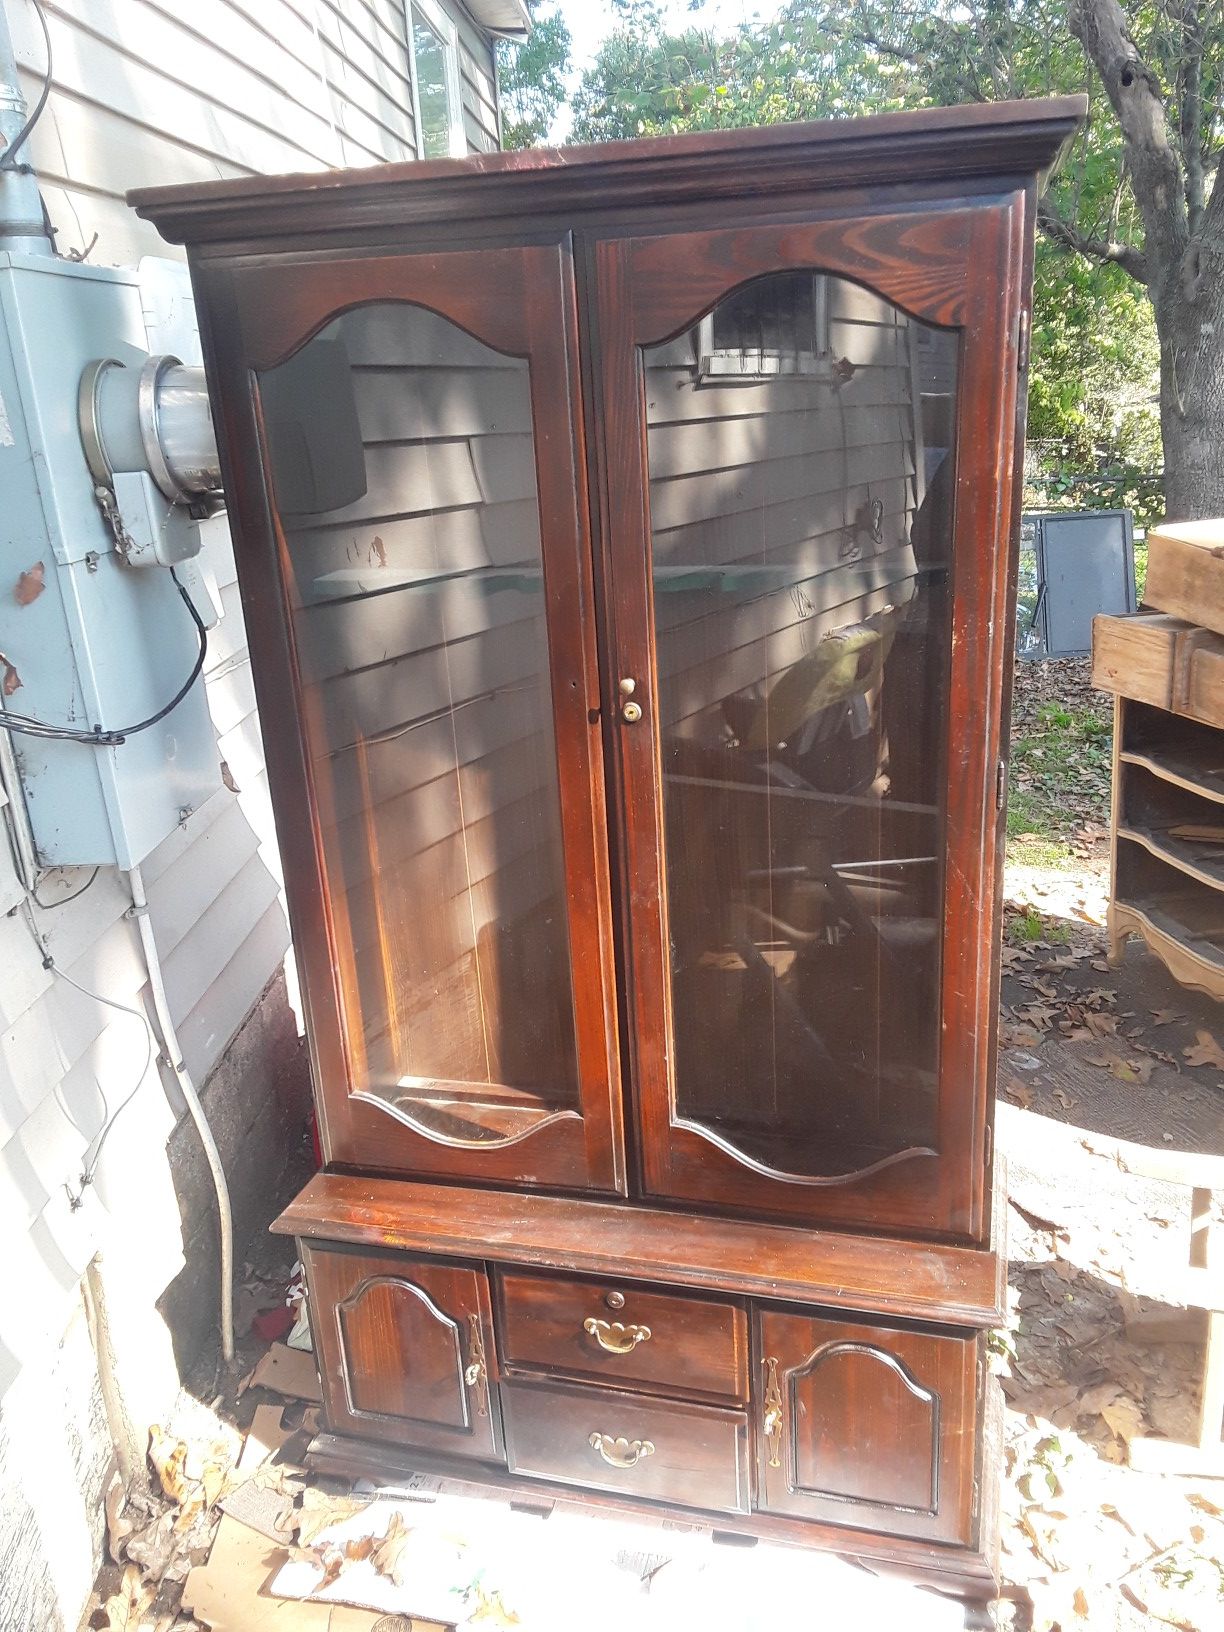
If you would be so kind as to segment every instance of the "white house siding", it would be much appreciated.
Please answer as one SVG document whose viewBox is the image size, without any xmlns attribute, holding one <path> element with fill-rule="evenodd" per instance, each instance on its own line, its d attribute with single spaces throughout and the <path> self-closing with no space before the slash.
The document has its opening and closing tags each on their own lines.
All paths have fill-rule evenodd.
<svg viewBox="0 0 1224 1632">
<path fill-rule="evenodd" d="M 748 572 L 742 590 L 726 586 L 712 599 L 703 589 L 660 592 L 656 605 L 662 716 L 669 734 L 699 737 L 730 694 L 767 684 L 809 652 L 820 635 L 877 611 L 913 580 L 910 527 L 920 495 L 921 425 L 912 370 L 912 329 L 904 315 L 883 299 L 843 279 L 829 279 L 829 348 L 852 372 L 839 383 L 804 375 L 755 381 L 697 379 L 696 329 L 647 354 L 646 379 L 653 560 L 665 588 L 668 568 L 771 569 L 780 576 L 771 594 Z M 883 506 L 881 543 L 865 550 L 870 562 L 845 563 L 842 532 L 861 505 L 875 499 Z"/>
<path fill-rule="evenodd" d="M 164 1410 L 176 1373 L 169 1337 L 154 1304 L 184 1266 L 183 1208 L 166 1154 L 183 1110 L 150 1064 L 140 1021 L 83 995 L 42 965 L 21 910 L 0 918 L 0 1233 L 6 1270 L 0 1313 L 0 1632 L 74 1627 L 95 1565 L 99 1516 L 93 1500 L 109 1452 L 82 1299 L 86 1271 L 108 1302 L 128 1412 L 138 1424 Z M 416 156 L 407 34 L 401 0 L 56 0 L 44 0 L 55 55 L 51 98 L 29 144 L 60 250 L 116 266 L 178 254 L 122 202 L 129 187 L 410 159 Z M 267 1093 L 266 1053 L 285 1049 L 284 992 L 277 983 L 288 940 L 261 742 L 231 551 L 222 527 L 205 549 L 225 611 L 209 638 L 208 698 L 229 783 L 158 847 L 144 869 L 169 998 L 187 1063 L 197 1082 L 220 1078 L 227 1059 L 241 1061 L 251 1101 Z M 57 967 L 84 987 L 135 1009 L 144 1006 L 143 967 L 122 881 L 105 869 L 79 901 L 34 915 Z M 498 143 L 492 46 L 459 5 L 447 1 L 458 28 L 465 127 L 473 151 Z M 28 102 L 36 101 L 45 60 L 42 35 L 28 0 L 0 0 L 7 9 Z M 95 1185 L 78 1209 L 69 1204 L 89 1139 L 139 1081 L 139 1090 L 110 1135 Z M 256 1105 L 237 1102 L 221 1141 L 238 1169 Z M 0 915 L 17 906 L 23 894 L 6 847 L 0 844 Z M 89 875 L 70 871 L 39 886 L 48 902 L 81 886 Z"/>
</svg>

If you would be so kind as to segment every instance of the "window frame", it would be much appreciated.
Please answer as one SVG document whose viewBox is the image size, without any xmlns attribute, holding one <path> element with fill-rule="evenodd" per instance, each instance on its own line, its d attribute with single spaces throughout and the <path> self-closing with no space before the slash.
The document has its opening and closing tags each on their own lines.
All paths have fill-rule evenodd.
<svg viewBox="0 0 1224 1632">
<path fill-rule="evenodd" d="M 414 144 L 418 161 L 447 157 L 462 158 L 468 155 L 468 144 L 463 117 L 458 30 L 454 20 L 433 0 L 405 0 L 404 10 L 411 77 L 412 108 L 414 121 Z M 415 28 L 418 21 L 439 40 L 444 54 L 448 121 L 448 147 L 446 154 L 427 154 L 424 150 L 424 131 L 421 114 Z"/>
<path fill-rule="evenodd" d="M 782 352 L 717 344 L 715 334 L 716 310 L 710 311 L 699 321 L 696 366 L 697 384 L 724 384 L 729 382 L 764 383 L 782 377 L 831 377 L 834 363 L 830 340 L 830 323 L 827 275 L 812 272 L 812 303 L 813 325 L 818 341 L 816 349 Z"/>
</svg>

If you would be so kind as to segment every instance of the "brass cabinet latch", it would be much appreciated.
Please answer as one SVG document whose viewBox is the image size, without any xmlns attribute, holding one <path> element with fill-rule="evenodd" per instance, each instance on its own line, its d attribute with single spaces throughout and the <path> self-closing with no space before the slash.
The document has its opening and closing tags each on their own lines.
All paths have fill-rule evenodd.
<svg viewBox="0 0 1224 1632">
<path fill-rule="evenodd" d="M 588 1317 L 583 1324 L 584 1331 L 595 1338 L 596 1343 L 607 1352 L 621 1355 L 631 1353 L 637 1345 L 650 1339 L 652 1334 L 648 1325 L 627 1324 L 617 1321 L 609 1322 L 597 1317 Z"/>
<path fill-rule="evenodd" d="M 475 1315 L 469 1315 L 470 1340 L 469 1349 L 471 1360 L 466 1369 L 464 1375 L 467 1386 L 474 1390 L 478 1417 L 484 1418 L 488 1417 L 488 1388 L 486 1358 L 479 1320 Z"/>
<path fill-rule="evenodd" d="M 768 1466 L 776 1468 L 781 1466 L 780 1455 L 783 1426 L 783 1403 L 777 1375 L 778 1359 L 772 1356 L 766 1358 L 767 1379 L 762 1422 L 769 1453 Z"/>
</svg>

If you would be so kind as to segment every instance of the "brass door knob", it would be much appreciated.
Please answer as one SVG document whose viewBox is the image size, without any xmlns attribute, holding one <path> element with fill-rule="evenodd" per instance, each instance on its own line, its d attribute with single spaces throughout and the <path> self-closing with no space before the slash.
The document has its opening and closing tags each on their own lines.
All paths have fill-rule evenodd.
<svg viewBox="0 0 1224 1632">
<path fill-rule="evenodd" d="M 618 688 L 622 701 L 621 714 L 624 721 L 630 724 L 636 723 L 641 720 L 643 713 L 641 705 L 632 699 L 636 688 L 636 680 L 630 676 L 625 676 L 619 682 Z"/>
</svg>

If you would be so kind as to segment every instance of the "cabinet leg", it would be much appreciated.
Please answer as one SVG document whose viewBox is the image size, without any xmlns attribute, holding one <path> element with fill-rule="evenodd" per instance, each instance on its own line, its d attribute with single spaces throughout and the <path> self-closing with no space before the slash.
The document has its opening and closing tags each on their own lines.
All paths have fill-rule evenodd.
<svg viewBox="0 0 1224 1632">
<path fill-rule="evenodd" d="M 714 1529 L 712 1533 L 712 1541 L 716 1544 L 730 1547 L 745 1548 L 755 1548 L 758 1544 L 758 1537 L 737 1532 Z"/>
</svg>

